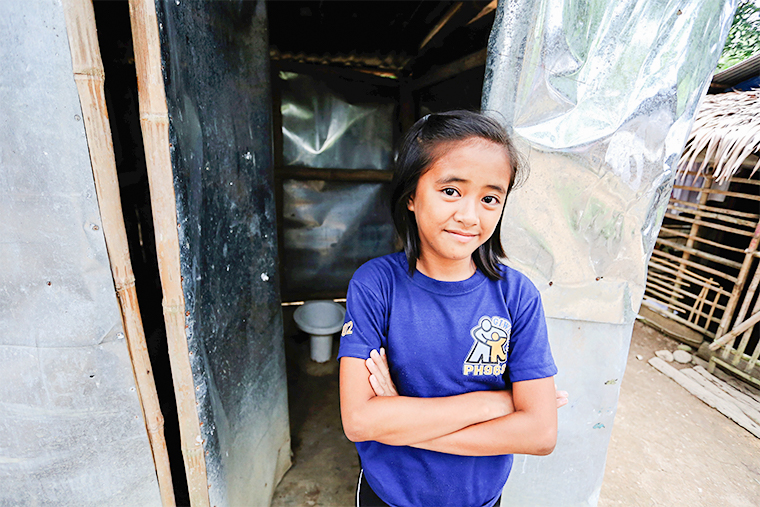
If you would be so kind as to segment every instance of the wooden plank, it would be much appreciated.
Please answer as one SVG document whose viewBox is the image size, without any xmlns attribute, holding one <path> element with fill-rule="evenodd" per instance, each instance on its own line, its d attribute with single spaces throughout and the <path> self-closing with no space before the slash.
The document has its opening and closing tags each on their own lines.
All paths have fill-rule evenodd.
<svg viewBox="0 0 760 507">
<path fill-rule="evenodd" d="M 738 401 L 746 405 L 760 414 L 760 401 L 732 386 L 728 383 L 720 379 L 706 370 L 706 369 L 699 365 L 695 365 L 692 369 L 708 381 L 712 383 Z"/>
<path fill-rule="evenodd" d="M 657 250 L 653 250 L 653 256 L 662 257 L 678 262 L 681 261 L 685 264 L 705 272 L 730 281 L 736 283 L 737 278 L 726 273 L 692 261 L 681 259 L 682 258 Z"/>
<path fill-rule="evenodd" d="M 210 507 L 205 460 L 188 346 L 186 337 L 185 302 L 181 281 L 180 255 L 176 201 L 170 152 L 169 123 L 162 68 L 158 22 L 154 0 L 129 0 L 130 17 L 137 75 L 139 110 L 146 160 L 155 233 L 159 271 L 163 295 L 163 308 L 169 354 L 179 421 L 181 445 L 190 499 L 191 507 Z"/>
<path fill-rule="evenodd" d="M 463 6 L 463 2 L 455 2 L 449 9 L 425 37 L 420 44 L 418 50 L 420 51 L 428 45 L 438 33 L 443 33 L 442 30 L 452 19 Z"/>
<path fill-rule="evenodd" d="M 697 242 L 709 245 L 717 248 L 735 252 L 740 253 L 744 253 L 745 249 L 741 248 L 733 247 L 717 242 L 696 236 L 695 241 Z M 687 238 L 689 237 L 687 233 L 684 233 L 678 230 L 663 226 L 660 231 L 660 237 L 663 233 L 670 234 L 680 237 Z"/>
<path fill-rule="evenodd" d="M 736 197 L 749 200 L 760 201 L 760 195 L 756 195 L 741 193 L 739 192 L 727 191 L 709 188 L 704 189 L 697 187 L 686 186 L 680 185 L 674 185 L 673 189 L 690 190 L 688 191 L 703 192 L 713 194 L 724 195 L 732 197 Z"/>
<path fill-rule="evenodd" d="M 479 66 L 484 66 L 486 62 L 487 52 L 486 48 L 466 56 L 448 64 L 430 69 L 424 76 L 412 81 L 411 86 L 412 90 L 417 90 L 437 83 L 453 77 L 461 73 Z"/>
<path fill-rule="evenodd" d="M 733 217 L 725 213 L 704 211 L 698 209 L 687 210 L 681 207 L 670 204 L 668 204 L 667 209 L 695 215 L 704 218 L 710 218 L 737 225 L 754 228 L 758 220 L 750 220 Z"/>
<path fill-rule="evenodd" d="M 661 264 L 658 259 L 650 259 L 649 266 L 650 268 L 659 270 L 667 273 L 676 274 L 676 269 L 670 264 Z M 707 278 L 692 272 L 687 272 L 681 276 L 683 279 L 688 280 L 698 285 L 703 286 L 709 283 Z M 723 289 L 718 283 L 713 286 L 715 291 L 721 295 L 731 296 L 731 293 Z"/>
<path fill-rule="evenodd" d="M 741 263 L 724 258 L 717 255 L 706 252 L 693 248 L 665 239 L 658 237 L 656 243 L 668 246 L 672 248 L 686 252 L 693 256 L 695 256 L 739 270 L 742 265 Z"/>
<path fill-rule="evenodd" d="M 738 407 L 733 403 L 729 403 L 724 399 L 715 395 L 706 389 L 701 385 L 658 357 L 653 357 L 648 361 L 650 365 L 679 384 L 710 407 L 714 408 L 727 417 L 735 422 L 758 438 L 760 438 L 760 425 L 756 423 L 751 419 Z"/>
<path fill-rule="evenodd" d="M 705 222 L 699 219 L 693 219 L 679 215 L 668 214 L 669 219 L 698 225 L 735 234 L 752 237 L 754 232 L 745 230 L 733 228 L 710 222 Z"/>
<path fill-rule="evenodd" d="M 680 370 L 681 373 L 698 383 L 708 391 L 727 402 L 736 405 L 743 413 L 757 424 L 760 424 L 760 412 L 756 410 L 751 406 L 733 397 L 705 378 L 692 368 L 685 368 Z"/>
<path fill-rule="evenodd" d="M 484 7 L 478 14 L 466 24 L 469 25 L 476 22 L 480 19 L 492 13 L 497 8 L 498 4 L 498 0 L 492 0 L 489 4 Z"/>
<path fill-rule="evenodd" d="M 367 170 L 312 168 L 297 166 L 283 166 L 275 169 L 275 178 L 282 179 L 311 180 L 338 181 L 367 182 L 391 182 L 393 175 L 393 171 L 389 170 Z"/>
<path fill-rule="evenodd" d="M 92 2 L 88 0 L 64 0 L 63 5 L 75 81 L 80 99 L 87 141 L 109 261 L 119 304 L 137 392 L 140 401 L 153 459 L 162 503 L 166 507 L 175 506 L 175 499 L 170 466 L 164 431 L 164 421 L 158 397 L 138 302 L 123 213 L 111 129 L 108 117 L 104 87 L 105 76 L 98 43 L 96 24 Z"/>
<path fill-rule="evenodd" d="M 699 347 L 704 340 L 703 330 L 697 328 L 691 323 L 683 323 L 664 314 L 661 309 L 654 307 L 649 301 L 644 300 L 640 309 L 638 317 L 648 325 L 658 330 L 664 334 L 674 338 L 693 347 Z"/>
<path fill-rule="evenodd" d="M 727 214 L 733 216 L 751 219 L 756 223 L 760 215 L 746 212 L 742 212 L 731 209 L 702 205 L 693 202 L 680 200 L 671 198 L 669 202 L 671 203 L 675 203 L 706 211 Z M 688 211 L 686 208 L 684 211 Z"/>
</svg>

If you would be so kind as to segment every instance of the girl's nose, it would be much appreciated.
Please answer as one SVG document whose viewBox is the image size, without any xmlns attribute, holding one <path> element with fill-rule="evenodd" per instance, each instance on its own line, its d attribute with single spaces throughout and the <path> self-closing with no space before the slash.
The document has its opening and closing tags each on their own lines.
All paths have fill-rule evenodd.
<svg viewBox="0 0 760 507">
<path fill-rule="evenodd" d="M 469 199 L 460 199 L 460 205 L 455 213 L 454 218 L 456 221 L 468 227 L 477 224 L 478 219 L 476 209 L 476 203 Z"/>
</svg>

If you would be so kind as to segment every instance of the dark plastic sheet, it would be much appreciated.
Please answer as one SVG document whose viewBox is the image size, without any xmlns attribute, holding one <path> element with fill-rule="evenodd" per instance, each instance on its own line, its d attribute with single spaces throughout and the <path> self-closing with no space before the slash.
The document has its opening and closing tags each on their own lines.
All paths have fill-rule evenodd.
<svg viewBox="0 0 760 507">
<path fill-rule="evenodd" d="M 279 474 L 289 465 L 290 449 L 282 323 L 277 266 L 277 245 L 271 145 L 271 106 L 265 2 L 213 2 L 169 0 L 157 3 L 163 50 L 181 249 L 180 255 L 188 323 L 187 333 L 208 475 L 209 495 L 211 506 L 267 505 Z"/>
</svg>

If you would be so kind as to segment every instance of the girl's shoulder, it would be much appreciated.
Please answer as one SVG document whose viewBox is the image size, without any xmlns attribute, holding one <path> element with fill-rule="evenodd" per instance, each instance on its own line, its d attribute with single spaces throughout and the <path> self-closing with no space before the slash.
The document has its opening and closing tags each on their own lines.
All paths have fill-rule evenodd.
<svg viewBox="0 0 760 507">
<path fill-rule="evenodd" d="M 540 298 L 540 293 L 533 282 L 526 275 L 519 271 L 504 264 L 500 264 L 500 271 L 503 278 L 498 281 L 505 295 L 510 294 L 521 297 L 536 298 Z"/>
<path fill-rule="evenodd" d="M 357 269 L 352 278 L 351 282 L 358 282 L 368 286 L 391 281 L 401 273 L 408 269 L 404 251 L 386 255 L 369 260 Z"/>
</svg>

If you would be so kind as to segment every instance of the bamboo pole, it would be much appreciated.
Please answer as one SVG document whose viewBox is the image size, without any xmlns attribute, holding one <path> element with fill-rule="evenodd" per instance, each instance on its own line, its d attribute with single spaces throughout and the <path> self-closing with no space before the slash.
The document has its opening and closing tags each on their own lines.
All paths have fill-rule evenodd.
<svg viewBox="0 0 760 507">
<path fill-rule="evenodd" d="M 722 249 L 739 253 L 744 253 L 745 249 L 733 247 L 709 240 L 702 238 L 697 237 L 694 241 L 716 247 Z M 678 230 L 662 226 L 661 230 L 661 234 L 670 234 L 681 237 L 688 238 L 688 234 Z"/>
<path fill-rule="evenodd" d="M 159 268 L 163 294 L 163 306 L 180 430 L 181 443 L 191 505 L 195 507 L 209 507 L 209 501 L 206 468 L 191 366 L 185 330 L 185 304 L 181 281 L 178 227 L 169 138 L 169 124 L 161 62 L 161 50 L 157 17 L 154 0 L 129 0 L 129 4 L 138 84 L 140 117 L 147 164 Z"/>
<path fill-rule="evenodd" d="M 746 320 L 737 325 L 732 331 L 718 338 L 716 337 L 715 341 L 709 345 L 709 350 L 715 350 L 728 343 L 733 339 L 735 339 L 740 334 L 754 326 L 758 322 L 760 321 L 760 311 L 752 315 Z"/>
<path fill-rule="evenodd" d="M 90 0 L 64 0 L 63 5 L 72 60 L 73 72 L 79 95 L 105 240 L 132 364 L 136 387 L 148 435 L 157 476 L 162 503 L 166 507 L 174 507 L 175 501 L 170 466 L 164 433 L 164 419 L 161 412 L 145 338 L 136 291 L 123 215 L 111 133 L 104 93 L 104 71 L 99 49 L 93 7 Z"/>
<path fill-rule="evenodd" d="M 756 269 L 746 293 L 740 309 L 737 314 L 736 321 L 739 322 L 743 321 L 746 314 L 760 282 L 760 269 Z M 744 334 L 737 350 L 737 354 L 733 360 L 733 364 L 737 365 L 740 359 L 740 355 L 744 353 L 751 333 L 751 329 L 748 329 Z M 727 360 L 729 356 L 729 349 L 730 345 L 727 345 L 723 352 L 723 359 Z M 760 299 L 757 300 L 752 311 L 753 314 L 760 310 Z"/>
<path fill-rule="evenodd" d="M 715 336 L 719 339 L 731 323 L 733 316 L 733 312 L 746 282 L 754 256 L 760 242 L 760 222 L 759 220 L 752 238 L 747 249 L 743 263 L 735 282 L 732 292 L 722 317 L 721 322 Z"/>
<path fill-rule="evenodd" d="M 689 260 L 685 260 L 681 257 L 678 257 L 659 250 L 653 250 L 653 257 L 663 258 L 677 262 L 680 261 L 687 265 L 713 275 L 730 281 L 736 283 L 737 278 L 720 271 L 698 263 Z"/>
<path fill-rule="evenodd" d="M 685 250 L 682 255 L 677 271 L 675 288 L 681 280 L 681 273 L 685 270 L 685 265 L 688 261 L 690 257 L 690 252 L 694 244 L 694 238 L 697 238 L 700 222 L 694 221 L 691 226 L 691 228 L 686 241 Z M 702 186 L 700 195 L 699 206 L 705 206 L 709 195 L 704 190 L 710 187 L 712 179 L 709 175 L 702 175 Z"/>
</svg>

